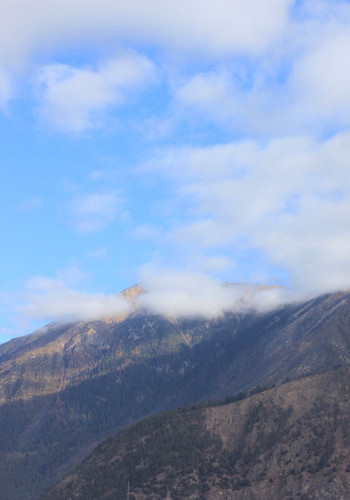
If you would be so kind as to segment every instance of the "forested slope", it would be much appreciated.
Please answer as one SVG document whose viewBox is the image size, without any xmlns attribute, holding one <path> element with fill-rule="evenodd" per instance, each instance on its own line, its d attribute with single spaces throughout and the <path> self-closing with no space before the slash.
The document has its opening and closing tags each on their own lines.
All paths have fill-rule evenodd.
<svg viewBox="0 0 350 500">
<path fill-rule="evenodd" d="M 24 499 L 37 498 L 38 494 L 56 482 L 79 462 L 94 445 L 108 435 L 136 421 L 165 409 L 178 408 L 197 401 L 224 397 L 258 385 L 268 386 L 322 371 L 335 366 L 350 364 L 350 299 L 348 294 L 339 293 L 320 297 L 303 304 L 293 304 L 264 314 L 253 311 L 239 314 L 229 313 L 212 320 L 168 318 L 137 311 L 126 317 L 61 325 L 50 325 L 43 330 L 0 346 L 0 498 L 5 499 Z"/>
<path fill-rule="evenodd" d="M 47 500 L 73 499 L 77 500 L 124 499 L 128 483 L 131 487 L 131 500 L 164 499 L 169 490 L 172 499 L 249 499 L 253 500 L 286 499 L 349 499 L 350 470 L 350 368 L 341 368 L 294 381 L 250 396 L 246 394 L 235 397 L 241 401 L 210 404 L 163 413 L 139 423 L 100 444 L 94 452 L 80 467 L 43 498 Z"/>
</svg>

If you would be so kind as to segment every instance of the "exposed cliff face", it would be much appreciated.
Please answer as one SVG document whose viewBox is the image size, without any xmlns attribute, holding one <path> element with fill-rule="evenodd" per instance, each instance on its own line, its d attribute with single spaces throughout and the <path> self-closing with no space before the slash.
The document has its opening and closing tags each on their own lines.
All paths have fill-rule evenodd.
<svg viewBox="0 0 350 500">
<path fill-rule="evenodd" d="M 218 398 L 258 385 L 268 385 L 322 371 L 331 367 L 350 364 L 350 295 L 340 293 L 321 297 L 302 304 L 292 305 L 264 314 L 254 313 L 229 314 L 213 320 L 167 318 L 135 311 L 126 317 L 111 318 L 104 320 L 49 326 L 33 334 L 0 346 L 0 452 L 0 498 L 31 498 L 55 481 L 79 461 L 89 447 L 110 433 L 150 414 L 205 399 Z"/>
<path fill-rule="evenodd" d="M 77 500 L 120 499 L 125 497 L 127 481 L 131 486 L 131 498 L 140 500 L 165 498 L 168 489 L 173 500 L 182 498 L 197 499 L 268 500 L 272 498 L 333 499 L 349 498 L 350 472 L 350 389 L 349 368 L 340 368 L 335 370 L 287 383 L 231 404 L 168 412 L 135 425 L 117 436 L 104 441 L 82 465 L 44 497 L 45 500 L 59 500 L 66 498 Z"/>
<path fill-rule="evenodd" d="M 144 294 L 146 292 L 145 291 L 142 286 L 136 284 L 132 286 L 127 288 L 121 292 L 122 295 L 133 304 L 135 304 L 137 297 Z"/>
</svg>

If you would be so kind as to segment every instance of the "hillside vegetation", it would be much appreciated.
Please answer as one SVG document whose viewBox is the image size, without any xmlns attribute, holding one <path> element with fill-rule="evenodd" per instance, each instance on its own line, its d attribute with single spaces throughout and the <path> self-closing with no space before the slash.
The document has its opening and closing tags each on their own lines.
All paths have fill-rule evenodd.
<svg viewBox="0 0 350 500">
<path fill-rule="evenodd" d="M 117 436 L 106 439 L 79 468 L 45 496 L 42 500 L 73 500 L 125 499 L 127 483 L 131 485 L 131 499 L 165 499 L 168 490 L 172 499 L 293 499 L 333 499 L 349 498 L 350 475 L 350 368 L 340 368 L 332 371 L 290 382 L 232 403 L 201 406 L 163 413 L 134 425 Z"/>
<path fill-rule="evenodd" d="M 33 499 L 71 471 L 99 441 L 134 422 L 163 410 L 178 408 L 199 401 L 222 398 L 259 385 L 269 386 L 341 365 L 348 366 L 350 359 L 350 298 L 348 294 L 339 293 L 324 296 L 301 304 L 293 304 L 265 314 L 253 312 L 236 314 L 230 313 L 209 321 L 202 319 L 176 319 L 136 312 L 128 316 L 96 321 L 49 326 L 35 333 L 0 346 L 0 498 L 4 500 L 28 500 Z"/>
</svg>

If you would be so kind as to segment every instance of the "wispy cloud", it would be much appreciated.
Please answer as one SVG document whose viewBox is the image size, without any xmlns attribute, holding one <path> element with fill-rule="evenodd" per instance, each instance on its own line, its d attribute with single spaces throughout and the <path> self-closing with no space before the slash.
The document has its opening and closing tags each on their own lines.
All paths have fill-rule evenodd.
<svg viewBox="0 0 350 500">
<path fill-rule="evenodd" d="M 92 294 L 81 292 L 73 288 L 68 287 L 63 280 L 58 278 L 52 279 L 41 277 L 35 277 L 28 282 L 22 298 L 22 305 L 17 307 L 17 311 L 23 319 L 50 321 L 54 320 L 59 321 L 96 319 L 128 312 L 130 308 L 129 304 L 120 294 L 108 295 L 96 293 Z"/>
<path fill-rule="evenodd" d="M 36 210 L 42 207 L 43 205 L 43 199 L 39 197 L 32 197 L 34 198 L 29 198 L 24 200 L 16 205 L 15 210 L 16 211 L 20 212 L 25 211 L 31 211 Z"/>
<path fill-rule="evenodd" d="M 6 112 L 8 108 L 8 104 L 10 100 L 14 94 L 13 84 L 10 72 L 0 68 L 0 111 Z"/>
<path fill-rule="evenodd" d="M 202 119 L 205 117 L 209 120 L 213 120 L 226 124 L 228 120 L 232 120 L 237 115 L 241 114 L 240 91 L 236 88 L 236 84 L 234 76 L 228 72 L 219 69 L 206 73 L 198 73 L 181 82 L 179 85 L 174 88 L 174 99 L 177 105 L 183 107 L 185 111 L 192 113 L 195 111 L 200 114 Z"/>
<path fill-rule="evenodd" d="M 341 133 L 324 142 L 304 137 L 292 137 L 272 140 L 266 143 L 251 141 L 240 141 L 219 146 L 200 148 L 181 148 L 164 152 L 163 159 L 159 153 L 149 165 L 174 179 L 174 194 L 183 210 L 187 210 L 186 223 L 175 229 L 170 229 L 169 237 L 180 246 L 191 244 L 193 252 L 202 252 L 211 247 L 221 248 L 226 256 L 228 250 L 234 262 L 239 253 L 255 250 L 265 255 L 271 265 L 278 266 L 289 273 L 292 285 L 297 289 L 315 293 L 340 289 L 347 289 L 350 285 L 350 268 L 348 256 L 350 251 L 350 225 L 348 217 L 350 206 L 350 187 L 346 181 L 350 155 L 350 137 L 348 133 Z"/>
<path fill-rule="evenodd" d="M 332 2 L 314 1 L 316 2 L 300 2 L 296 8 L 297 16 L 289 18 L 289 23 L 278 44 L 254 59 L 246 58 L 233 58 L 223 63 L 219 59 L 208 69 L 186 74 L 174 80 L 172 87 L 175 113 L 181 126 L 184 119 L 188 120 L 190 115 L 197 125 L 205 120 L 208 124 L 213 122 L 228 130 L 242 134 L 258 134 L 264 136 L 293 134 L 298 133 L 318 133 L 330 128 L 338 130 L 349 126 L 349 102 L 350 66 L 346 54 L 349 43 L 350 7 L 348 3 L 340 1 Z"/>
<path fill-rule="evenodd" d="M 97 231 L 111 223 L 115 218 L 122 205 L 123 201 L 118 192 L 112 191 L 114 192 L 90 193 L 82 194 L 74 197 L 69 203 L 69 207 L 73 223 L 80 233 L 87 233 Z"/>
<path fill-rule="evenodd" d="M 95 68 L 82 68 L 59 64 L 47 65 L 39 69 L 36 79 L 36 88 L 39 104 L 39 113 L 42 119 L 54 128 L 69 132 L 82 132 L 86 130 L 99 128 L 105 125 L 108 115 L 108 111 L 123 104 L 132 89 L 139 88 L 154 79 L 155 67 L 153 63 L 145 57 L 133 52 L 129 52 L 120 55 Z"/>
<path fill-rule="evenodd" d="M 91 250 L 88 252 L 88 256 L 94 259 L 101 260 L 106 260 L 109 250 L 110 250 L 109 247 L 100 247 L 93 250 Z"/>
</svg>

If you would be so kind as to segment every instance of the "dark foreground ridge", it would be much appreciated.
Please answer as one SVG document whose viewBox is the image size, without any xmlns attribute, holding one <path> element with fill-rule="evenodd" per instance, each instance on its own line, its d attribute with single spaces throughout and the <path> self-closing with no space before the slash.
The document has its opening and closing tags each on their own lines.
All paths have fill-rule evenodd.
<svg viewBox="0 0 350 500">
<path fill-rule="evenodd" d="M 209 321 L 201 319 L 183 320 L 135 312 L 129 316 L 61 325 L 51 325 L 35 333 L 0 346 L 0 500 L 34 500 L 74 469 L 101 440 L 139 420 L 164 410 L 182 407 L 199 401 L 222 398 L 256 386 L 278 385 L 287 379 L 297 379 L 341 365 L 348 366 L 350 362 L 350 295 L 343 292 L 320 297 L 302 304 L 290 305 L 265 314 L 253 312 L 226 315 Z"/>
<path fill-rule="evenodd" d="M 350 368 L 341 368 L 281 385 L 231 404 L 191 408 L 163 413 L 134 425 L 119 434 L 104 441 L 80 467 L 43 498 L 43 500 L 71 500 L 125 499 L 128 481 L 131 486 L 130 500 L 163 499 L 168 495 L 173 499 L 250 499 L 254 500 L 287 499 L 349 499 L 350 473 Z"/>
</svg>

